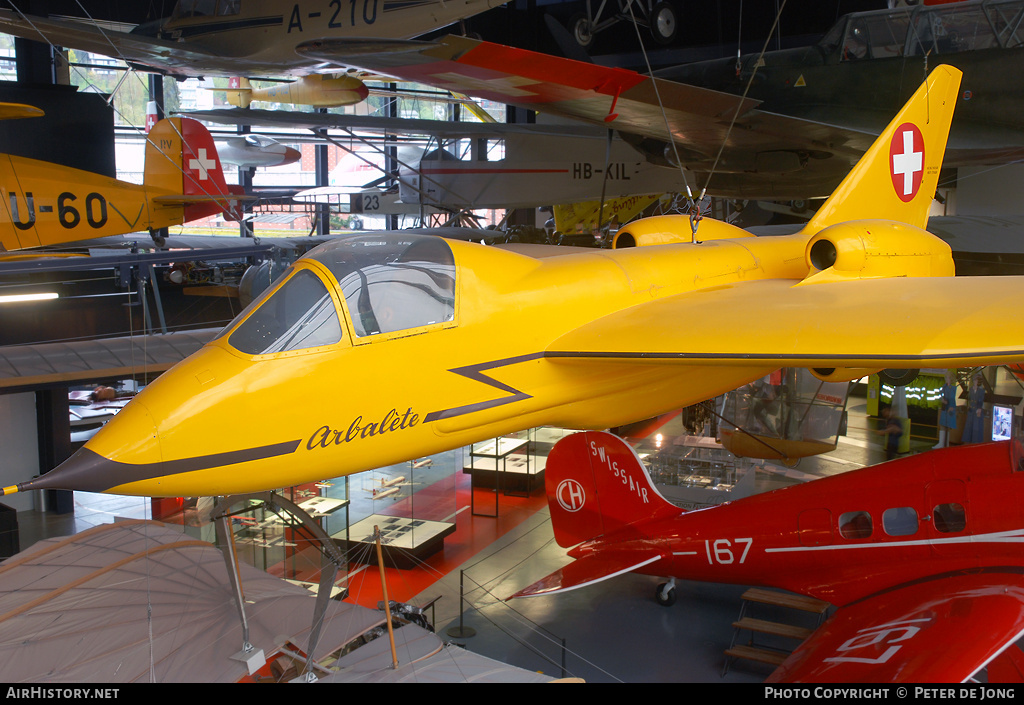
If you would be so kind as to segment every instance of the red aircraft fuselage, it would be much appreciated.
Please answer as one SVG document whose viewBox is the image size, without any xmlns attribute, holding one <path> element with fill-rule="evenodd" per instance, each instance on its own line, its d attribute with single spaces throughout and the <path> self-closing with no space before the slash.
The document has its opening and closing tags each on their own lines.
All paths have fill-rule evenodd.
<svg viewBox="0 0 1024 705">
<path fill-rule="evenodd" d="M 659 552 L 663 558 L 635 572 L 723 583 L 769 585 L 820 598 L 840 606 L 892 587 L 943 574 L 1022 566 L 1024 471 L 1018 468 L 1019 447 L 1006 442 L 956 448 L 920 455 L 742 499 L 710 509 L 681 513 L 660 506 L 649 520 L 621 527 L 569 551 L 577 559 L 594 552 Z M 663 499 L 649 496 L 646 478 L 629 476 L 638 469 L 609 451 L 605 457 L 610 478 L 632 488 L 640 506 L 660 505 Z M 592 446 L 595 476 L 599 474 L 600 453 Z M 600 491 L 602 509 L 608 511 L 609 496 Z"/>
</svg>

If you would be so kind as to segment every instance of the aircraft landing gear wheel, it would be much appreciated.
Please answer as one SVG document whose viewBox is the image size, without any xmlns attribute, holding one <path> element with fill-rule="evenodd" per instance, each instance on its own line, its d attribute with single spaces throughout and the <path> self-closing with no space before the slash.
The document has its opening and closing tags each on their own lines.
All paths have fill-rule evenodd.
<svg viewBox="0 0 1024 705">
<path fill-rule="evenodd" d="M 168 228 L 162 228 L 154 230 L 152 228 L 149 232 L 154 244 L 159 248 L 165 247 L 168 233 Z"/>
<path fill-rule="evenodd" d="M 574 39 L 580 46 L 585 48 L 590 46 L 593 40 L 593 32 L 592 23 L 586 15 L 578 14 L 572 17 L 568 24 L 568 28 Z"/>
<path fill-rule="evenodd" d="M 655 41 L 660 44 L 666 45 L 672 43 L 676 37 L 678 30 L 678 26 L 677 17 L 674 9 L 670 3 L 664 0 L 655 4 L 650 17 L 650 30 Z"/>
<path fill-rule="evenodd" d="M 658 604 L 662 606 L 667 607 L 674 605 L 677 598 L 674 582 L 668 583 L 662 583 L 657 586 L 655 593 L 655 598 Z"/>
</svg>

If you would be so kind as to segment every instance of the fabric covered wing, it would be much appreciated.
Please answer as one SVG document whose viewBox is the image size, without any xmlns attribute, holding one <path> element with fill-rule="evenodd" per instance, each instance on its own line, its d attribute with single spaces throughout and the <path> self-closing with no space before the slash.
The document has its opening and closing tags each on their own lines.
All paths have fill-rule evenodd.
<svg viewBox="0 0 1024 705">
<path fill-rule="evenodd" d="M 648 554 L 638 551 L 623 551 L 621 552 L 595 552 L 579 558 L 557 571 L 516 593 L 509 598 L 535 596 L 567 591 L 587 586 L 637 569 L 661 559 L 660 554 L 652 552 Z"/>
<path fill-rule="evenodd" d="M 244 108 L 191 111 L 182 114 L 195 119 L 227 124 L 248 125 L 255 127 L 287 127 L 295 129 L 335 128 L 385 134 L 424 134 L 449 138 L 490 136 L 497 137 L 512 135 L 577 136 L 607 140 L 607 130 L 582 125 L 455 122 L 439 120 L 414 118 L 393 118 L 370 115 L 356 115 L 329 113 L 314 113 Z"/>
<path fill-rule="evenodd" d="M 347 42 L 323 39 L 298 45 L 297 52 L 308 57 L 367 70 L 541 112 L 585 121 L 611 129 L 664 141 L 675 139 L 679 144 L 681 162 L 695 171 L 710 168 L 728 134 L 728 149 L 718 164 L 718 170 L 746 172 L 758 169 L 757 154 L 763 154 L 765 159 L 784 151 L 824 152 L 847 159 L 815 160 L 815 167 L 834 169 L 842 174 L 874 140 L 874 135 L 756 110 L 759 101 L 710 89 L 647 76 L 628 70 L 601 66 L 458 36 L 450 36 L 417 52 L 354 53 Z M 728 130 L 734 115 L 739 129 Z"/>
<path fill-rule="evenodd" d="M 160 40 L 154 37 L 141 36 L 110 30 L 102 30 L 84 21 L 74 21 L 36 17 L 28 19 L 19 14 L 6 10 L 0 10 L 0 31 L 28 39 L 67 47 L 170 70 L 174 68 L 209 61 L 214 55 L 183 43 Z"/>
<path fill-rule="evenodd" d="M 1024 288 L 1024 277 L 903 277 L 844 281 L 798 286 L 787 280 L 762 280 L 704 289 L 635 306 L 584 325 L 556 340 L 546 351 L 546 358 L 571 360 L 592 359 L 723 365 L 758 365 L 827 368 L 871 368 L 962 367 L 1024 360 L 1024 319 L 1011 313 Z"/>
<path fill-rule="evenodd" d="M 840 609 L 789 657 L 769 678 L 767 682 L 963 682 L 988 664 L 1007 648 L 1017 648 L 1014 644 L 1024 629 L 1024 580 L 1019 573 L 981 573 L 937 578 L 923 584 L 917 583 L 880 594 Z"/>
</svg>

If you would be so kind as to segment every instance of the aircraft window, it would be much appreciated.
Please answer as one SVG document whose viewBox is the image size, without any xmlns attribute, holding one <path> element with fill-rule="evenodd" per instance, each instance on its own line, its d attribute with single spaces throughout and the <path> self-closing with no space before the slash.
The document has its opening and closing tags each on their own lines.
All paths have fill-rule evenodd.
<svg viewBox="0 0 1024 705">
<path fill-rule="evenodd" d="M 504 160 L 505 156 L 505 139 L 481 138 L 478 144 L 478 160 L 491 162 Z"/>
<path fill-rule="evenodd" d="M 933 521 L 936 531 L 943 533 L 953 533 L 963 531 L 966 525 L 966 519 L 964 507 L 958 503 L 938 504 L 933 511 Z"/>
<path fill-rule="evenodd" d="M 173 15 L 176 18 L 184 18 L 202 16 L 213 16 L 216 12 L 217 4 L 217 0 L 180 0 Z"/>
<path fill-rule="evenodd" d="M 888 508 L 883 514 L 883 528 L 886 534 L 890 536 L 907 536 L 916 533 L 918 529 L 918 523 L 917 512 L 912 508 L 908 507 Z"/>
<path fill-rule="evenodd" d="M 999 42 L 983 8 L 980 6 L 971 8 L 954 8 L 956 12 L 951 12 L 949 8 L 935 8 L 920 12 L 915 23 L 909 51 L 909 55 L 923 55 L 929 52 L 940 54 L 999 47 Z"/>
<path fill-rule="evenodd" d="M 839 519 L 839 532 L 842 537 L 848 539 L 858 539 L 869 538 L 872 534 L 873 529 L 871 516 L 868 512 L 862 511 L 844 512 Z"/>
<path fill-rule="evenodd" d="M 454 320 L 455 266 L 451 249 L 443 239 L 433 236 L 392 234 L 353 237 L 334 240 L 312 251 L 309 255 L 328 267 L 337 279 L 348 308 L 355 334 L 362 337 L 405 330 Z"/>
<path fill-rule="evenodd" d="M 905 47 L 910 19 L 910 13 L 903 11 L 898 11 L 854 16 L 844 42 L 842 60 L 850 61 L 868 58 L 887 58 L 901 56 Z"/>
<path fill-rule="evenodd" d="M 240 0 L 220 0 L 217 10 L 217 14 L 220 16 L 227 16 L 240 14 Z"/>
<path fill-rule="evenodd" d="M 448 150 L 443 148 L 436 148 L 424 153 L 420 161 L 460 161 L 459 157 L 455 154 Z"/>
<path fill-rule="evenodd" d="M 1006 2 L 1008 3 L 987 4 L 983 7 L 986 11 L 999 45 L 1008 48 L 1019 47 L 1024 41 L 1024 30 L 1021 26 L 1021 15 L 1024 10 L 1024 3 L 1018 2 Z"/>
<path fill-rule="evenodd" d="M 845 16 L 835 25 L 829 31 L 818 44 L 826 54 L 830 54 L 838 48 L 842 42 L 842 38 L 845 30 L 846 22 Z"/>
<path fill-rule="evenodd" d="M 256 310 L 228 337 L 228 343 L 241 352 L 256 355 L 269 354 L 333 344 L 341 340 L 341 325 L 333 302 L 324 284 L 318 277 L 308 270 L 299 270 L 279 288 L 258 304 Z"/>
</svg>

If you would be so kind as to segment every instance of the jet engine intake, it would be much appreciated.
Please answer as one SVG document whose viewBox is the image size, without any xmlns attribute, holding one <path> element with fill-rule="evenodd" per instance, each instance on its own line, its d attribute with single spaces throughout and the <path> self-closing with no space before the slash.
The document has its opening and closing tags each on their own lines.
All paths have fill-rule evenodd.
<svg viewBox="0 0 1024 705">
<path fill-rule="evenodd" d="M 712 219 L 704 219 L 697 221 L 697 232 L 695 237 L 689 216 L 676 214 L 647 217 L 630 223 L 620 229 L 614 237 L 612 249 L 678 243 L 688 243 L 724 239 L 732 239 L 752 236 L 749 232 L 725 222 Z"/>
<path fill-rule="evenodd" d="M 907 224 L 883 220 L 862 220 L 845 222 L 825 228 L 813 236 L 806 245 L 805 258 L 810 274 L 803 283 L 812 283 L 842 279 L 859 279 L 900 276 L 917 277 L 951 276 L 955 273 L 950 247 L 939 238 L 926 231 Z"/>
</svg>

